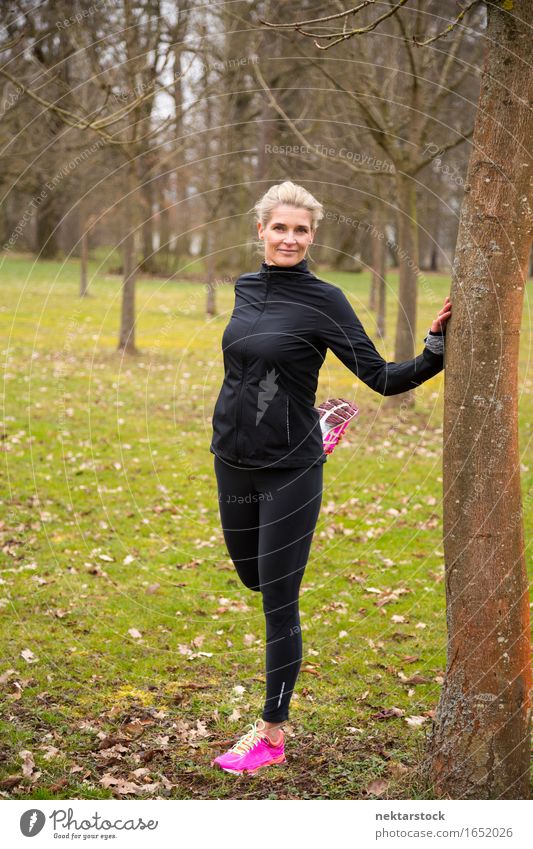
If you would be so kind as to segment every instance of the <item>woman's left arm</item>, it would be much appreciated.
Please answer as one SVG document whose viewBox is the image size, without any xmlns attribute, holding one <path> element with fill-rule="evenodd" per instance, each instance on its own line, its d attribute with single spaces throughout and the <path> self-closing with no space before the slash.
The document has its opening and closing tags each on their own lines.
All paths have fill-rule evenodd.
<svg viewBox="0 0 533 849">
<path fill-rule="evenodd" d="M 451 314 L 451 303 L 448 297 L 432 324 L 422 353 L 410 360 L 398 363 L 385 361 L 364 329 L 347 298 L 339 287 L 332 287 L 332 297 L 320 319 L 319 335 L 322 340 L 344 364 L 360 379 L 375 391 L 384 396 L 399 394 L 415 388 L 440 372 L 444 367 L 444 336 L 446 323 Z"/>
</svg>

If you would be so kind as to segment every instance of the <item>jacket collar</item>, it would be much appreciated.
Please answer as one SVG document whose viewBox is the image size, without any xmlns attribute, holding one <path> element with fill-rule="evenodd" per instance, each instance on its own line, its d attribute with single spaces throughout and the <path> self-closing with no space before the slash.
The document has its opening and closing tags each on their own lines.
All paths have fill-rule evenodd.
<svg viewBox="0 0 533 849">
<path fill-rule="evenodd" d="M 303 258 L 300 262 L 292 266 L 285 267 L 269 264 L 267 264 L 264 260 L 261 265 L 261 271 L 277 274 L 305 273 L 309 272 L 307 259 Z"/>
</svg>

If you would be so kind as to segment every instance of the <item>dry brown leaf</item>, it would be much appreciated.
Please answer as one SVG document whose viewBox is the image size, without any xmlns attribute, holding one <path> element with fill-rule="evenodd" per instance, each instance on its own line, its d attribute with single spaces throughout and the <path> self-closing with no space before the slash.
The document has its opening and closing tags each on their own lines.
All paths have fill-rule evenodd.
<svg viewBox="0 0 533 849">
<path fill-rule="evenodd" d="M 53 746 L 38 747 L 45 750 L 45 754 L 42 756 L 46 760 L 50 760 L 60 755 L 60 750 Z"/>
<path fill-rule="evenodd" d="M 433 680 L 431 678 L 424 676 L 420 674 L 415 674 L 408 678 L 402 681 L 407 684 L 414 684 L 429 683 Z"/>
<path fill-rule="evenodd" d="M 409 767 L 404 764 L 400 762 L 393 761 L 389 761 L 387 768 L 389 773 L 394 777 L 400 777 L 411 771 Z"/>
<path fill-rule="evenodd" d="M 405 710 L 395 707 L 385 708 L 377 713 L 371 714 L 371 719 L 381 720 L 382 719 L 388 719 L 396 717 L 403 717 L 405 713 Z"/>
<path fill-rule="evenodd" d="M 149 775 L 150 771 L 148 768 L 141 767 L 132 771 L 130 774 L 136 778 L 142 778 L 148 775 Z"/>
<path fill-rule="evenodd" d="M 151 793 L 159 788 L 160 782 L 141 785 L 117 777 L 107 772 L 100 780 L 100 784 L 105 788 L 111 788 L 113 792 L 120 796 L 127 795 L 139 795 L 145 793 Z"/>
<path fill-rule="evenodd" d="M 34 759 L 32 753 L 28 750 L 23 750 L 19 752 L 19 756 L 23 759 L 22 770 L 23 777 L 35 779 L 42 773 L 39 772 L 35 773 L 35 764 Z"/>
<path fill-rule="evenodd" d="M 151 720 L 136 720 L 121 726 L 120 730 L 126 734 L 128 738 L 133 740 L 139 738 L 144 732 L 146 726 L 152 725 L 155 723 Z"/>
<path fill-rule="evenodd" d="M 375 779 L 369 783 L 363 792 L 365 792 L 370 795 L 379 796 L 383 795 L 386 791 L 388 787 L 389 782 L 383 779 Z"/>
<path fill-rule="evenodd" d="M 11 789 L 15 786 L 23 781 L 23 775 L 12 775 L 0 780 L 0 789 L 7 790 Z"/>
<path fill-rule="evenodd" d="M 12 675 L 16 674 L 16 671 L 12 669 L 8 669 L 7 671 L 0 676 L 0 685 L 4 685 Z"/>
</svg>

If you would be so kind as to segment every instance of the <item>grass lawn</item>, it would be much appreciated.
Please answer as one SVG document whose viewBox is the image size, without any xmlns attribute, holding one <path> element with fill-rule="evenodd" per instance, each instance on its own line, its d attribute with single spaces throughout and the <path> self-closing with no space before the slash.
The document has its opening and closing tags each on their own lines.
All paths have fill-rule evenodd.
<svg viewBox="0 0 533 849">
<path fill-rule="evenodd" d="M 137 291 L 137 341 L 142 355 L 129 359 L 116 352 L 121 280 L 92 263 L 91 297 L 78 299 L 78 262 L 53 263 L 17 256 L 0 258 L 2 347 L 5 382 L 1 417 L 2 449 L 0 620 L 2 639 L 1 689 L 0 792 L 4 798 L 328 798 L 432 798 L 419 766 L 445 668 L 446 644 L 441 487 L 443 372 L 416 391 L 416 408 L 397 414 L 328 352 L 317 401 L 334 394 L 358 400 L 360 417 L 325 466 L 322 509 L 302 587 L 301 604 L 304 658 L 286 729 L 288 764 L 250 777 L 237 777 L 212 770 L 209 760 L 233 742 L 260 714 L 264 696 L 264 623 L 260 596 L 241 586 L 223 543 L 210 442 L 212 412 L 223 376 L 220 339 L 233 304 L 232 285 L 217 288 L 218 316 L 206 320 L 202 284 L 141 279 Z M 529 441 L 533 404 L 527 372 L 530 337 L 526 305 L 522 334 L 520 425 L 526 534 L 531 531 L 533 478 Z M 419 296 L 417 351 L 449 288 L 449 277 L 428 274 Z M 321 272 L 321 276 L 343 287 L 369 334 L 375 339 L 375 317 L 367 309 L 369 276 Z M 387 360 L 394 360 L 397 276 L 389 278 L 387 340 L 375 343 Z"/>
</svg>

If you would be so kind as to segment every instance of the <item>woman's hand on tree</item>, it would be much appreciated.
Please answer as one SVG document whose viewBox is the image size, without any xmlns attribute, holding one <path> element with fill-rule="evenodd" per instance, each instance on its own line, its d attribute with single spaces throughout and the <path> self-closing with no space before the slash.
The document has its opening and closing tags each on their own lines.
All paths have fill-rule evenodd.
<svg viewBox="0 0 533 849">
<path fill-rule="evenodd" d="M 445 332 L 445 327 L 447 322 L 451 315 L 452 305 L 449 296 L 446 296 L 443 307 L 439 311 L 437 318 L 432 323 L 430 328 L 432 332 L 436 333 Z"/>
</svg>

